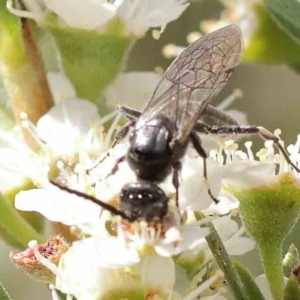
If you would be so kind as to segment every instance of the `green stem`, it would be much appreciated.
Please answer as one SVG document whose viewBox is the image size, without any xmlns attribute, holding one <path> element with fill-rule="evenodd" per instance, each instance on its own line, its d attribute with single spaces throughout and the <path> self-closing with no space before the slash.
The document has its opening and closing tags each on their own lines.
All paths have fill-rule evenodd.
<svg viewBox="0 0 300 300">
<path fill-rule="evenodd" d="M 11 300 L 11 298 L 6 290 L 2 284 L 0 282 L 0 300 Z"/>
<path fill-rule="evenodd" d="M 21 244 L 25 247 L 27 247 L 30 240 L 37 240 L 38 242 L 42 242 L 43 238 L 28 224 L 8 202 L 1 194 L 0 196 L 0 220 L 1 224 L 5 229 L 7 231 Z"/>
<path fill-rule="evenodd" d="M 249 271 L 242 265 L 238 262 L 236 261 L 232 261 L 233 265 L 237 272 L 245 288 L 247 294 L 250 300 L 251 299 L 260 300 L 264 300 L 263 294 L 262 293 L 257 285 L 254 280 Z"/>
<path fill-rule="evenodd" d="M 282 300 L 283 298 L 284 284 L 283 277 L 282 254 L 282 245 L 277 245 L 277 247 L 273 244 L 268 247 L 265 243 L 264 246 L 260 248 L 261 259 L 269 285 L 272 295 L 274 300 Z"/>
<path fill-rule="evenodd" d="M 210 234 L 205 238 L 208 244 L 210 249 L 220 268 L 224 273 L 227 281 L 234 295 L 236 300 L 248 299 L 245 289 L 236 271 L 233 266 L 229 256 L 215 228 L 211 222 L 206 225 L 210 230 Z"/>
</svg>

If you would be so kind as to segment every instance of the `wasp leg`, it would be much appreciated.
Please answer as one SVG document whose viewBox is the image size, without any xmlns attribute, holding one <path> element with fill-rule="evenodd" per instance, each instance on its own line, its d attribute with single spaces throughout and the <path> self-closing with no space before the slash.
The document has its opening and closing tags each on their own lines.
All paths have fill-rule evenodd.
<svg viewBox="0 0 300 300">
<path fill-rule="evenodd" d="M 110 212 L 114 215 L 116 215 L 120 216 L 124 219 L 129 221 L 130 222 L 131 220 L 125 213 L 110 205 L 94 197 L 76 190 L 71 189 L 67 187 L 61 185 L 53 181 L 50 181 L 53 185 L 60 189 L 69 193 L 69 194 L 73 194 L 83 198 L 92 202 L 99 206 L 100 206 L 104 209 L 108 210 Z"/>
<path fill-rule="evenodd" d="M 127 123 L 123 126 L 123 127 L 119 129 L 115 135 L 114 140 L 111 146 L 111 148 L 114 148 L 117 143 L 121 141 L 128 135 L 130 128 L 130 127 L 134 126 L 135 122 L 136 121 L 131 121 Z M 97 159 L 92 167 L 86 171 L 87 173 L 88 174 L 100 164 L 108 157 L 110 156 L 109 150 L 104 157 L 101 157 L 101 159 Z"/>
<path fill-rule="evenodd" d="M 191 143 L 192 141 L 193 146 L 200 156 L 201 157 L 203 158 L 203 174 L 207 188 L 208 193 L 209 195 L 216 204 L 220 202 L 219 201 L 218 199 L 214 197 L 211 191 L 209 181 L 207 175 L 207 155 L 201 144 L 201 142 L 200 138 L 196 133 L 192 131 L 190 135 Z"/>
<path fill-rule="evenodd" d="M 300 171 L 299 167 L 294 164 L 291 160 L 288 153 L 285 149 L 280 143 L 280 138 L 275 135 L 262 126 L 250 125 L 240 125 L 242 126 L 236 125 L 218 127 L 214 128 L 215 127 L 209 127 L 205 125 L 205 132 L 195 129 L 198 132 L 207 134 L 207 131 L 209 131 L 208 135 L 209 134 L 217 136 L 233 136 L 251 134 L 255 134 L 259 136 L 264 140 L 269 140 L 273 141 L 288 163 L 289 164 L 299 173 L 300 173 Z"/>
<path fill-rule="evenodd" d="M 176 196 L 175 200 L 176 202 L 176 206 L 178 209 L 179 211 L 179 172 L 181 169 L 181 164 L 182 163 L 178 162 L 173 165 L 173 177 L 172 179 L 173 185 L 175 188 Z"/>
<path fill-rule="evenodd" d="M 119 130 L 117 132 L 114 138 L 114 140 L 110 148 L 114 148 L 116 144 L 124 139 L 127 135 L 129 132 L 131 126 L 132 128 L 135 124 L 136 119 L 140 118 L 141 112 L 139 111 L 125 106 L 119 105 L 118 104 L 117 109 L 117 110 L 123 114 L 129 121 Z M 95 168 L 100 164 L 110 155 L 108 151 L 105 156 L 95 162 L 94 166 L 87 170 L 87 174 L 88 174 Z"/>
<path fill-rule="evenodd" d="M 138 119 L 140 117 L 141 113 L 141 112 L 132 108 L 126 106 L 118 105 L 117 108 L 117 110 L 123 114 L 129 121 L 134 121 Z"/>
<path fill-rule="evenodd" d="M 105 179 L 106 179 L 110 176 L 115 174 L 119 169 L 118 164 L 123 161 L 124 161 L 125 157 L 126 156 L 123 156 L 119 158 L 112 169 L 108 175 L 106 175 Z"/>
</svg>

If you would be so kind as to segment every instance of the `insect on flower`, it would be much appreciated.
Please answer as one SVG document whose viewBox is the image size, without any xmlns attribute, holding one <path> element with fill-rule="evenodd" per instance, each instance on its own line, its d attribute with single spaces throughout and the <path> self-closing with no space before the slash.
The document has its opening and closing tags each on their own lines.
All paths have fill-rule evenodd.
<svg viewBox="0 0 300 300">
<path fill-rule="evenodd" d="M 219 202 L 211 193 L 207 178 L 206 153 L 201 144 L 201 140 L 198 134 L 211 135 L 217 137 L 246 134 L 257 134 L 267 140 L 272 140 L 295 170 L 300 171 L 290 159 L 286 151 L 279 142 L 279 138 L 274 135 L 263 127 L 250 125 L 240 126 L 233 118 L 208 103 L 221 90 L 228 80 L 236 66 L 240 63 L 244 49 L 243 40 L 240 29 L 235 25 L 231 25 L 213 32 L 199 39 L 188 47 L 176 58 L 163 75 L 146 106 L 141 112 L 128 107 L 119 105 L 117 109 L 130 121 L 116 133 L 115 140 L 112 147 L 130 133 L 130 147 L 128 153 L 118 161 L 125 159 L 137 176 L 139 182 L 128 184 L 123 187 L 120 196 L 120 205 L 119 209 L 97 200 L 99 205 L 115 214 L 123 217 L 131 222 L 141 218 L 147 221 L 160 220 L 166 215 L 168 208 L 168 199 L 165 194 L 156 184 L 164 180 L 173 171 L 173 184 L 176 190 L 176 205 L 179 209 L 178 200 L 180 161 L 186 151 L 188 144 L 191 143 L 194 148 L 203 159 L 203 172 L 209 194 L 215 202 Z M 75 192 L 81 196 L 93 201 L 90 196 Z M 111 173 L 116 171 L 117 165 Z"/>
</svg>

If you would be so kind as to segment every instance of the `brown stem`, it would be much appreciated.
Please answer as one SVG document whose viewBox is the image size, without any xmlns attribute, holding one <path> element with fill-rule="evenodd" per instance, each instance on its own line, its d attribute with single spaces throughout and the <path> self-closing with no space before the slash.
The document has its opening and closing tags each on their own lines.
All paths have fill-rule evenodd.
<svg viewBox="0 0 300 300">
<path fill-rule="evenodd" d="M 35 42 L 30 25 L 28 20 L 21 18 L 20 21 L 20 35 L 23 47 L 24 55 L 25 59 L 21 63 L 16 65 L 10 64 L 4 64 L 2 69 L 4 80 L 10 99 L 11 104 L 18 124 L 22 121 L 21 116 L 22 113 L 27 114 L 29 120 L 34 124 L 36 124 L 39 118 L 45 114 L 54 104 L 53 98 L 49 87 L 42 59 Z M 37 150 L 37 145 L 27 130 L 24 128 L 24 137 L 26 142 L 32 149 Z"/>
</svg>

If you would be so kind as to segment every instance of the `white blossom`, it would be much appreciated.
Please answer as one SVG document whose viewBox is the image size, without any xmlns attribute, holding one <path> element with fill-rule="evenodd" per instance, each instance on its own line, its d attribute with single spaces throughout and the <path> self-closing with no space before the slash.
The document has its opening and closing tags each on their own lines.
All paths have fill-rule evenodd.
<svg viewBox="0 0 300 300">
<path fill-rule="evenodd" d="M 41 118 L 39 120 L 37 124 L 37 133 L 38 135 L 56 155 L 60 156 L 65 155 L 69 155 L 77 152 L 80 145 L 84 143 L 93 124 L 98 125 L 101 119 L 98 113 L 97 106 L 86 100 L 78 99 L 74 98 L 60 103 L 52 108 Z"/>
<path fill-rule="evenodd" d="M 47 178 L 50 164 L 57 158 L 67 158 L 70 162 L 73 157 L 82 151 L 87 152 L 91 155 L 98 154 L 107 150 L 114 130 L 114 124 L 118 123 L 118 118 L 114 121 L 110 131 L 104 134 L 103 129 L 103 124 L 116 115 L 115 113 L 101 118 L 99 114 L 96 105 L 88 101 L 76 98 L 75 91 L 73 87 L 66 77 L 61 73 L 49 73 L 48 78 L 51 91 L 55 99 L 56 105 L 40 118 L 36 126 L 29 121 L 26 114 L 22 114 L 23 120 L 21 126 L 29 132 L 40 148 L 40 153 L 32 151 L 23 141 L 21 135 L 21 129 L 18 125 L 9 132 L 0 131 L 1 156 L 2 158 L 0 165 L 1 171 L 1 190 L 6 190 L 24 183 L 27 178 L 38 185 L 43 185 Z"/>
<path fill-rule="evenodd" d="M 48 160 L 38 155 L 26 146 L 19 135 L 17 133 L 0 131 L 0 149 L 1 163 L 0 161 L 1 178 L 0 189 L 3 191 L 8 190 L 24 183 L 26 179 L 29 179 L 36 183 L 43 179 L 47 178 L 47 174 L 49 169 L 48 164 Z"/>
<path fill-rule="evenodd" d="M 48 219 L 55 222 L 61 222 L 64 224 L 69 226 L 74 225 L 80 226 L 82 224 L 90 224 L 97 223 L 100 217 L 101 207 L 89 201 L 86 201 L 75 195 L 70 194 L 59 189 L 50 184 L 49 184 L 42 189 L 34 189 L 20 192 L 15 199 L 15 207 L 20 210 L 27 211 L 35 211 L 41 213 Z"/>
<path fill-rule="evenodd" d="M 33 19 L 42 23 L 49 12 L 53 12 L 58 16 L 60 21 L 70 27 L 89 30 L 97 30 L 103 27 L 115 18 L 119 18 L 125 23 L 127 34 L 134 35 L 138 37 L 143 36 L 150 27 L 160 27 L 162 32 L 168 23 L 177 19 L 190 4 L 185 0 L 168 0 L 164 1 L 154 0 L 117 0 L 113 1 L 101 0 L 88 0 L 84 1 L 78 0 L 67 0 L 63 1 L 55 0 L 24 0 L 26 11 L 20 10 L 14 8 L 11 0 L 7 0 L 7 7 L 11 13 L 20 16 Z"/>
<path fill-rule="evenodd" d="M 228 184 L 243 188 L 269 184 L 279 175 L 292 169 L 281 155 L 275 154 L 272 142 L 266 142 L 266 148 L 258 153 L 259 160 L 255 160 L 251 148 L 251 143 L 247 143 L 245 152 L 240 151 L 234 142 L 220 142 L 220 148 L 211 152 L 207 164 L 208 181 L 203 176 L 203 160 L 190 145 L 181 161 L 182 165 L 179 178 L 179 212 L 175 204 L 175 192 L 171 173 L 159 186 L 169 198 L 168 213 L 159 223 L 149 224 L 141 220 L 131 223 L 110 214 L 100 206 L 86 199 L 62 190 L 45 180 L 40 183 L 41 188 L 20 193 L 16 196 L 15 207 L 21 210 L 39 212 L 52 221 L 80 228 L 83 238 L 73 244 L 63 256 L 58 266 L 48 265 L 56 276 L 56 288 L 79 299 L 95 299 L 116 291 L 122 286 L 126 292 L 156 293 L 158 297 L 175 297 L 177 271 L 172 257 L 177 256 L 177 261 L 189 261 L 203 273 L 205 263 L 211 262 L 213 258 L 205 239 L 210 230 L 200 225 L 212 221 L 229 255 L 241 255 L 253 249 L 255 245 L 253 241 L 244 235 L 244 228 L 240 227 L 228 216 L 217 218 L 214 214 L 222 212 L 227 214 L 234 208 L 238 208 L 238 200 L 221 187 Z M 130 145 L 126 139 L 107 151 L 107 137 L 111 135 L 114 125 L 106 137 L 104 133 L 96 138 L 102 147 L 98 148 L 99 160 L 89 153 L 86 142 L 96 124 L 102 124 L 107 118 L 101 118 L 95 106 L 84 100 L 72 98 L 73 89 L 62 89 L 57 94 L 60 99 L 66 97 L 42 118 L 33 132 L 53 154 L 67 158 L 78 155 L 77 165 L 68 171 L 65 162 L 61 161 L 59 180 L 71 188 L 95 197 L 106 203 L 114 206 L 118 203 L 120 192 L 125 184 L 137 182 L 136 175 L 125 160 L 119 162 L 116 171 L 111 174 L 111 170 L 119 160 L 127 154 Z M 185 295 L 183 299 L 193 299 L 222 277 L 217 270 L 217 274 L 205 281 L 198 287 L 194 287 Z M 288 148 L 293 161 L 298 164 L 300 137 L 296 144 Z M 215 216 L 196 221 L 194 213 L 199 211 Z M 215 204 L 208 193 L 208 186 L 220 202 Z M 210 299 L 224 299 L 219 290 Z M 107 158 L 99 164 L 103 157 Z"/>
<path fill-rule="evenodd" d="M 212 151 L 211 156 L 223 167 L 223 173 L 222 184 L 226 185 L 226 184 L 234 186 L 241 189 L 251 188 L 261 186 L 267 186 L 274 183 L 281 175 L 288 173 L 292 174 L 296 181 L 299 177 L 299 175 L 287 161 L 281 152 L 277 153 L 275 151 L 275 147 L 273 141 L 265 141 L 265 148 L 262 149 L 256 154 L 257 158 L 256 160 L 251 148 L 252 146 L 252 142 L 245 142 L 246 151 L 244 152 L 238 149 L 238 145 L 231 141 L 226 142 L 224 146 L 217 152 Z M 300 136 L 298 136 L 296 143 L 288 147 L 289 155 L 290 160 L 297 166 L 300 158 L 299 152 L 300 148 Z M 275 135 L 279 136 L 281 130 L 276 130 Z M 226 164 L 223 163 L 226 158 Z M 284 145 L 283 141 L 279 142 Z"/>
<path fill-rule="evenodd" d="M 76 92 L 71 82 L 63 73 L 59 72 L 47 72 L 47 77 L 49 85 L 55 104 L 57 104 L 66 100 L 76 98 Z"/>
<path fill-rule="evenodd" d="M 124 0 L 120 7 L 118 12 L 122 20 L 124 20 L 127 26 L 128 31 L 138 36 L 142 36 L 150 27 L 160 27 L 162 33 L 168 23 L 177 19 L 189 5 L 188 1 L 184 0 L 167 0 L 163 1 L 157 0 Z"/>
<path fill-rule="evenodd" d="M 153 92 L 161 76 L 153 72 L 125 72 L 119 74 L 112 84 L 108 86 L 104 94 L 105 102 L 111 107 L 116 107 L 121 101 L 122 105 L 131 107 L 135 109 L 141 109 L 143 104 L 149 99 Z"/>
<path fill-rule="evenodd" d="M 223 216 L 225 217 L 218 218 L 213 221 L 212 222 L 225 247 L 228 254 L 231 255 L 242 255 L 254 249 L 255 245 L 254 241 L 247 237 L 242 235 L 246 232 L 243 227 L 239 228 L 237 223 L 230 218 L 230 216 Z M 193 269 L 197 263 L 198 258 L 200 253 L 203 253 L 204 257 L 204 261 L 201 256 L 200 265 L 196 265 L 200 268 L 208 262 L 213 259 L 212 253 L 211 252 L 206 241 L 202 239 L 202 242 L 196 247 L 194 249 L 183 252 L 179 259 L 182 261 L 191 264 Z"/>
</svg>

